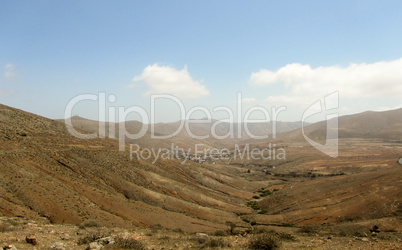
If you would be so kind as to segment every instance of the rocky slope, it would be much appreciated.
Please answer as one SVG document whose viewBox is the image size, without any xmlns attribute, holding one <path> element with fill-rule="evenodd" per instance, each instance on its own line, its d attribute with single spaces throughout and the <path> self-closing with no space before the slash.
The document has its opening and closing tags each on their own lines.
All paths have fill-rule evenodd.
<svg viewBox="0 0 402 250">
<path fill-rule="evenodd" d="M 90 219 L 97 221 L 101 225 L 127 227 L 159 224 L 168 228 L 179 228 L 189 231 L 199 230 L 214 231 L 223 228 L 226 221 L 239 221 L 238 215 L 250 213 L 245 205 L 245 200 L 252 197 L 250 190 L 256 189 L 260 184 L 251 184 L 222 169 L 214 168 L 190 162 L 183 164 L 176 160 L 158 161 L 154 164 L 149 160 L 130 159 L 129 151 L 119 152 L 117 140 L 105 139 L 83 140 L 71 136 L 67 131 L 64 124 L 9 107 L 0 104 L 0 215 L 17 216 L 34 219 L 45 217 L 54 223 L 63 223 L 78 224 Z"/>
</svg>

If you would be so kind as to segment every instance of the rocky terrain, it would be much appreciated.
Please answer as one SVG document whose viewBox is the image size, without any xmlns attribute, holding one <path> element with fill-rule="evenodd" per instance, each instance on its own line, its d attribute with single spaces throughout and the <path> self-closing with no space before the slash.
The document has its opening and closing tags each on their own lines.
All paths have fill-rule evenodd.
<svg viewBox="0 0 402 250">
<path fill-rule="evenodd" d="M 331 158 L 319 152 L 304 142 L 286 139 L 293 131 L 275 141 L 275 149 L 283 148 L 286 152 L 286 159 L 253 160 L 247 159 L 199 163 L 194 161 L 183 162 L 178 159 L 144 159 L 130 158 L 130 151 L 119 152 L 117 139 L 101 139 L 83 140 L 70 135 L 63 123 L 45 118 L 0 104 L 0 241 L 4 247 L 12 245 L 19 249 L 87 249 L 89 245 L 114 249 L 119 249 L 131 244 L 138 244 L 147 249 L 183 249 L 217 247 L 241 249 L 250 247 L 253 240 L 265 241 L 260 236 L 272 239 L 284 249 L 304 248 L 323 249 L 361 248 L 386 249 L 396 249 L 401 246 L 402 216 L 402 165 L 398 162 L 402 155 L 402 145 L 398 140 L 399 118 L 393 118 L 389 113 L 379 115 L 385 117 L 387 123 L 378 123 L 383 132 L 390 127 L 395 140 L 390 140 L 388 133 L 380 132 L 374 137 L 355 136 L 341 138 L 339 142 L 339 157 Z M 192 142 L 179 137 L 175 139 L 190 147 Z M 254 149 L 263 146 L 261 142 L 250 145 Z M 370 231 L 375 225 L 380 229 L 374 234 Z"/>
<path fill-rule="evenodd" d="M 182 165 L 179 161 L 158 161 L 155 165 L 150 161 L 131 159 L 128 152 L 119 152 L 117 140 L 82 140 L 69 135 L 64 124 L 1 105 L 0 114 L 0 155 L 1 159 L 0 206 L 0 214 L 8 216 L 18 216 L 35 219 L 43 217 L 54 223 L 67 223 L 78 224 L 89 219 L 97 220 L 101 225 L 113 227 L 149 226 L 157 223 L 168 228 L 178 228 L 188 231 L 192 231 L 201 229 L 209 232 L 222 229 L 225 222 L 239 220 L 238 214 L 248 214 L 249 210 L 244 203 L 253 196 L 251 190 L 261 188 L 261 183 L 250 183 L 235 176 L 228 171 L 221 171 L 210 166 L 203 166 L 190 162 Z"/>
<path fill-rule="evenodd" d="M 287 227 L 269 227 L 263 229 L 256 227 L 255 232 L 250 234 L 235 232 L 234 236 L 225 231 L 213 234 L 199 233 L 188 233 L 178 230 L 167 230 L 158 225 L 151 227 L 137 227 L 129 229 L 100 227 L 89 223 L 78 225 L 48 224 L 45 220 L 35 221 L 20 218 L 0 217 L 0 244 L 5 249 L 100 249 L 194 249 L 207 248 L 240 249 L 252 248 L 253 244 L 258 243 L 262 246 L 267 243 L 271 246 L 272 242 L 261 240 L 265 238 L 274 239 L 275 245 L 283 249 L 400 249 L 402 245 L 401 233 L 393 231 L 380 231 L 371 233 L 367 226 L 345 223 L 336 227 L 319 228 L 305 227 L 301 228 Z"/>
</svg>

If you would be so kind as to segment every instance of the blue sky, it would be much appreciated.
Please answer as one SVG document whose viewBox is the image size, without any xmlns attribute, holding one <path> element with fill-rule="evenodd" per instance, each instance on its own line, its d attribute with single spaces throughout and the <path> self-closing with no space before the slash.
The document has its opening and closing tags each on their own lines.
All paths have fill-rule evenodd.
<svg viewBox="0 0 402 250">
<path fill-rule="evenodd" d="M 150 94 L 170 94 L 179 97 L 186 109 L 196 106 L 203 106 L 209 109 L 223 105 L 235 109 L 237 93 L 242 92 L 244 110 L 254 106 L 271 107 L 287 106 L 286 110 L 277 119 L 288 121 L 300 120 L 303 111 L 317 100 L 335 91 L 339 92 L 339 115 L 371 110 L 382 110 L 401 107 L 402 87 L 402 15 L 402 1 L 39 1 L 0 1 L 0 103 L 18 108 L 50 118 L 63 118 L 65 109 L 70 100 L 80 94 L 97 94 L 101 92 L 115 95 L 118 100 L 109 106 L 138 106 L 150 113 Z M 177 105 L 162 99 L 157 108 L 157 121 L 178 121 Z M 85 100 L 74 107 L 73 114 L 98 120 L 97 103 Z M 223 114 L 214 114 L 214 118 L 222 118 Z"/>
</svg>

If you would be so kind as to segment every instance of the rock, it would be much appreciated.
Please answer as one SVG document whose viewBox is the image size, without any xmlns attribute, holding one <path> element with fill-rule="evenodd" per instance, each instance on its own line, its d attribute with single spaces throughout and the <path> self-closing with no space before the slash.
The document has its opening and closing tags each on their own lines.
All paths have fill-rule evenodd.
<svg viewBox="0 0 402 250">
<path fill-rule="evenodd" d="M 57 250 L 65 250 L 64 244 L 59 242 L 57 242 L 53 244 L 50 248 L 50 249 Z"/>
<path fill-rule="evenodd" d="M 124 232 L 120 234 L 121 237 L 125 239 L 127 239 L 132 235 L 128 232 Z"/>
<path fill-rule="evenodd" d="M 37 244 L 37 240 L 35 236 L 26 236 L 26 242 L 30 244 L 35 245 Z"/>
<path fill-rule="evenodd" d="M 199 243 L 202 244 L 206 242 L 208 240 L 209 236 L 207 234 L 203 233 L 196 233 L 196 237 Z"/>
<path fill-rule="evenodd" d="M 374 225 L 370 230 L 371 233 L 375 232 L 373 233 L 377 233 L 381 232 L 381 231 L 377 225 Z"/>
<path fill-rule="evenodd" d="M 203 233 L 196 233 L 196 236 L 200 238 L 209 238 L 209 236 L 207 234 Z"/>
<path fill-rule="evenodd" d="M 17 248 L 13 245 L 7 245 L 2 248 L 5 250 L 7 249 L 8 250 L 17 250 Z"/>
<path fill-rule="evenodd" d="M 95 249 L 102 249 L 103 247 L 100 243 L 96 242 L 91 242 L 93 243 L 90 243 L 88 247 L 87 246 L 86 250 Z"/>
<path fill-rule="evenodd" d="M 114 244 L 115 242 L 114 238 L 109 236 L 110 237 L 105 237 L 100 239 L 97 241 L 100 245 L 105 246 L 105 245 Z"/>
<path fill-rule="evenodd" d="M 65 233 L 67 234 L 63 234 L 61 237 L 62 240 L 69 240 L 70 238 L 69 234 Z"/>
<path fill-rule="evenodd" d="M 364 242 L 369 242 L 369 239 L 366 237 L 364 237 L 360 240 Z"/>
</svg>

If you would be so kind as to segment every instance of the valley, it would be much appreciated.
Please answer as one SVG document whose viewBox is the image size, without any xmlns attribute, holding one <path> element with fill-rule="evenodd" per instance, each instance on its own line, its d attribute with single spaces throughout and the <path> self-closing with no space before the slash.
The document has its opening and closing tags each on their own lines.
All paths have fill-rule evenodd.
<svg viewBox="0 0 402 250">
<path fill-rule="evenodd" d="M 57 227 L 68 227 L 75 232 L 79 226 L 91 222 L 98 228 L 118 228 L 116 232 L 128 231 L 150 243 L 152 237 L 138 236 L 138 232 L 146 233 L 148 229 L 157 228 L 172 239 L 183 236 L 190 242 L 191 234 L 202 233 L 210 235 L 231 234 L 245 236 L 221 236 L 228 242 L 241 242 L 233 245 L 240 249 L 246 247 L 249 237 L 257 231 L 272 230 L 298 235 L 299 243 L 284 243 L 283 247 L 299 244 L 316 239 L 322 240 L 329 235 L 347 245 L 351 238 L 342 242 L 343 237 L 368 238 L 370 243 L 377 242 L 368 230 L 375 225 L 379 227 L 390 247 L 401 246 L 402 217 L 402 166 L 398 163 L 402 155 L 400 109 L 397 118 L 388 119 L 387 127 L 392 128 L 393 137 L 384 131 L 388 128 L 381 123 L 376 136 L 361 136 L 348 127 L 348 133 L 341 134 L 338 144 L 339 154 L 337 158 L 332 158 L 318 151 L 309 144 L 298 139 L 297 130 L 281 132 L 277 138 L 262 142 L 251 139 L 221 141 L 216 140 L 196 141 L 208 148 L 227 148 L 230 160 L 219 158 L 205 162 L 172 158 L 162 159 L 130 157 L 130 150 L 119 151 L 119 141 L 111 138 L 84 140 L 70 135 L 62 122 L 45 118 L 0 104 L 0 215 L 4 218 L 18 218 Z M 261 159 L 233 157 L 234 142 L 242 148 L 249 144 L 250 150 L 270 147 L 267 152 L 282 149 L 286 157 Z M 161 148 L 170 143 L 176 143 L 184 147 L 194 147 L 193 143 L 187 135 L 180 135 L 162 143 L 147 138 L 137 141 L 131 141 L 145 148 Z M 82 133 L 94 132 L 93 121 L 88 128 L 84 119 L 79 119 L 80 124 L 75 127 Z M 181 244 L 171 239 L 167 245 L 183 249 L 194 243 Z M 300 229 L 314 227 L 318 236 L 303 234 Z M 312 135 L 321 135 L 311 130 L 318 125 L 313 124 L 307 127 Z M 340 117 L 340 132 L 346 129 Z M 236 225 L 230 234 L 228 225 Z M 13 243 L 18 237 L 12 242 L 8 236 L 2 240 Z M 31 232 L 41 237 L 41 231 Z M 351 227 L 352 232 L 343 232 Z M 85 249 L 75 244 L 76 249 Z"/>
</svg>

